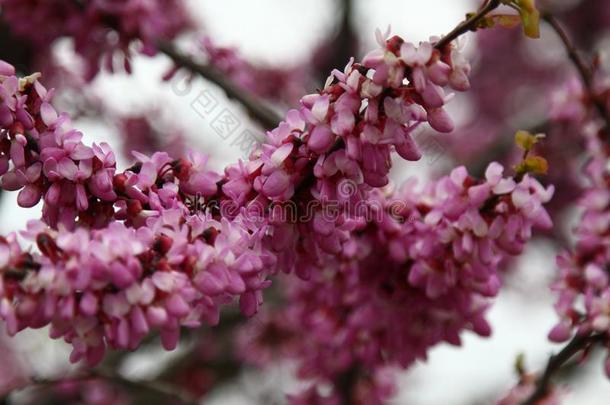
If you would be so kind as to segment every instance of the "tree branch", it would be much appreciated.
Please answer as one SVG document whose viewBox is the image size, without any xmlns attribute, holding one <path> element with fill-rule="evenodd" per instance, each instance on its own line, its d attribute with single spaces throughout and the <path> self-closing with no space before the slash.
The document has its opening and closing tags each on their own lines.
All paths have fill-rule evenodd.
<svg viewBox="0 0 610 405">
<path fill-rule="evenodd" d="M 157 44 L 157 48 L 164 54 L 171 58 L 176 65 L 187 69 L 214 83 L 224 90 L 229 98 L 235 99 L 244 105 L 250 116 L 258 121 L 267 129 L 275 128 L 281 120 L 281 116 L 254 95 L 245 91 L 232 81 L 227 78 L 222 72 L 212 66 L 198 63 L 188 56 L 182 53 L 170 42 L 161 41 Z M 448 34 L 438 41 L 435 46 L 438 49 L 442 49 L 455 39 L 466 32 L 475 29 L 478 22 L 490 12 L 500 5 L 500 0 L 488 0 L 482 8 L 476 13 L 460 24 Z M 348 16 L 351 11 L 348 0 L 344 5 L 347 9 L 343 12 Z M 349 24 L 349 16 L 345 17 Z"/>
<path fill-rule="evenodd" d="M 254 95 L 242 89 L 235 83 L 229 79 L 221 72 L 212 66 L 198 63 L 188 56 L 182 53 L 171 43 L 162 41 L 157 44 L 158 49 L 173 60 L 176 65 L 187 69 L 214 83 L 224 90 L 229 98 L 239 101 L 246 109 L 251 117 L 258 121 L 266 129 L 273 129 L 281 122 L 281 116 L 268 106 L 265 102 Z"/>
<path fill-rule="evenodd" d="M 474 31 L 479 21 L 485 17 L 489 13 L 497 8 L 500 4 L 500 0 L 487 0 L 485 4 L 481 7 L 479 11 L 471 16 L 461 23 L 445 36 L 440 39 L 435 45 L 435 49 L 442 49 L 458 37 L 469 31 Z"/>
<path fill-rule="evenodd" d="M 48 387 L 54 386 L 65 381 L 86 381 L 96 379 L 102 379 L 131 390 L 146 392 L 157 396 L 159 395 L 179 401 L 179 403 L 189 405 L 195 405 L 198 403 L 196 399 L 179 388 L 161 381 L 139 381 L 127 379 L 115 373 L 101 369 L 96 369 L 85 374 L 58 380 L 42 379 L 33 379 L 31 386 Z"/>
<path fill-rule="evenodd" d="M 605 122 L 607 136 L 610 136 L 610 116 L 604 102 L 596 96 L 593 86 L 593 73 L 589 67 L 581 57 L 578 52 L 575 46 L 572 42 L 563 28 L 559 23 L 555 17 L 547 13 L 542 16 L 543 20 L 547 22 L 560 38 L 567 52 L 570 59 L 576 68 L 584 85 L 588 97 L 595 107 L 601 117 Z"/>
<path fill-rule="evenodd" d="M 340 10 L 340 14 L 337 20 L 338 28 L 333 38 L 326 43 L 322 42 L 321 45 L 313 55 L 313 63 L 316 69 L 315 77 L 323 84 L 332 70 L 336 68 L 342 70 L 345 66 L 350 58 L 355 55 L 358 50 L 358 38 L 357 34 L 354 30 L 352 21 L 354 5 L 352 0 L 336 0 Z"/>
<path fill-rule="evenodd" d="M 341 374 L 338 377 L 335 382 L 335 387 L 337 391 L 338 396 L 340 400 L 342 405 L 349 405 L 353 403 L 354 397 L 354 391 L 358 382 L 358 378 L 360 371 L 358 366 L 352 365 L 346 370 Z"/>
<path fill-rule="evenodd" d="M 547 365 L 542 375 L 536 383 L 536 388 L 532 395 L 521 405 L 534 405 L 548 394 L 553 376 L 578 352 L 586 349 L 591 345 L 605 338 L 606 334 L 600 334 L 596 335 L 577 335 L 559 352 L 549 358 Z"/>
</svg>

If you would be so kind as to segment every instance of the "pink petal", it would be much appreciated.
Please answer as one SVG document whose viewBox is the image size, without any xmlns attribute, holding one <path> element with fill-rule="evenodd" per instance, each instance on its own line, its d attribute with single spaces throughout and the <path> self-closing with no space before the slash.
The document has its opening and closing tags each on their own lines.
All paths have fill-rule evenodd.
<svg viewBox="0 0 610 405">
<path fill-rule="evenodd" d="M 328 150 L 333 143 L 335 137 L 329 127 L 325 125 L 317 125 L 313 130 L 308 140 L 308 145 L 311 150 L 316 153 L 322 153 Z"/>
<path fill-rule="evenodd" d="M 10 257 L 10 251 L 9 246 L 3 243 L 1 244 L 0 245 L 0 269 L 4 269 L 9 263 Z"/>
<path fill-rule="evenodd" d="M 552 341 L 558 343 L 564 342 L 568 340 L 571 336 L 572 332 L 570 326 L 567 322 L 563 321 L 562 322 L 554 326 L 552 330 L 549 333 L 548 338 Z"/>
<path fill-rule="evenodd" d="M 399 155 L 404 159 L 411 161 L 416 161 L 420 159 L 422 155 L 416 142 L 412 139 L 410 135 L 405 134 L 403 142 L 395 145 L 396 150 Z"/>
<path fill-rule="evenodd" d="M 54 108 L 49 104 L 49 103 L 45 102 L 41 105 L 40 109 L 41 117 L 43 121 L 47 126 L 51 126 L 52 125 L 57 121 L 58 117 L 58 115 Z"/>
<path fill-rule="evenodd" d="M 183 298 L 179 295 L 173 294 L 165 301 L 165 305 L 168 313 L 176 317 L 180 318 L 189 314 L 190 310 L 189 306 Z"/>
<path fill-rule="evenodd" d="M 75 160 L 79 160 L 90 159 L 94 157 L 95 155 L 92 148 L 88 147 L 83 144 L 78 144 L 71 153 L 70 157 Z"/>
<path fill-rule="evenodd" d="M 0 107 L 0 125 L 4 127 L 8 127 L 12 124 L 14 120 L 12 112 L 7 104 L 1 102 Z"/>
<path fill-rule="evenodd" d="M 5 174 L 1 177 L 2 188 L 8 191 L 14 191 L 18 190 L 23 187 L 26 181 L 25 177 L 22 173 L 13 171 Z"/>
<path fill-rule="evenodd" d="M 252 292 L 248 292 L 240 296 L 239 304 L 241 312 L 246 316 L 252 316 L 256 314 L 258 310 L 258 300 L 256 296 L 256 293 Z"/>
<path fill-rule="evenodd" d="M 18 205 L 24 208 L 30 208 L 36 205 L 40 200 L 42 195 L 41 190 L 36 186 L 31 184 L 27 184 L 19 193 L 17 199 Z"/>
<path fill-rule="evenodd" d="M 7 76 L 11 76 L 15 75 L 15 69 L 12 65 L 7 62 L 0 60 L 0 75 Z"/>
<path fill-rule="evenodd" d="M 71 159 L 67 158 L 62 158 L 58 163 L 58 171 L 61 176 L 69 180 L 73 181 L 77 179 L 78 168 L 75 163 Z"/>
<path fill-rule="evenodd" d="M 502 178 L 502 176 L 504 169 L 502 165 L 496 162 L 491 162 L 488 166 L 485 172 L 485 177 L 488 183 L 494 186 L 499 183 Z"/>
<path fill-rule="evenodd" d="M 155 327 L 159 327 L 165 325 L 168 319 L 167 311 L 163 308 L 155 306 L 151 306 L 147 308 L 146 317 L 151 326 Z"/>
<path fill-rule="evenodd" d="M 26 165 L 25 159 L 24 146 L 21 142 L 15 140 L 11 142 L 10 152 L 10 156 L 16 168 L 20 168 Z"/>
<path fill-rule="evenodd" d="M 180 335 L 180 331 L 179 327 L 174 329 L 162 329 L 160 332 L 161 342 L 164 349 L 170 351 L 175 349 L 179 340 Z"/>
<path fill-rule="evenodd" d="M 282 170 L 276 170 L 267 178 L 262 188 L 262 191 L 264 195 L 272 198 L 281 196 L 289 188 L 290 184 L 290 178 L 288 174 Z"/>
<path fill-rule="evenodd" d="M 447 133 L 453 131 L 454 125 L 452 120 L 445 110 L 441 108 L 437 108 L 428 111 L 428 121 L 432 128 L 440 132 Z"/>
</svg>

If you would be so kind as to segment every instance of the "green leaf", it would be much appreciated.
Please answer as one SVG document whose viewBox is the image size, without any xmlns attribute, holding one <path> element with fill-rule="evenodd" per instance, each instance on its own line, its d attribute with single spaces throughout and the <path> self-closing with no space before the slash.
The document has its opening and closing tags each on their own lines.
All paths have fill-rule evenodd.
<svg viewBox="0 0 610 405">
<path fill-rule="evenodd" d="M 522 149 L 526 151 L 530 151 L 537 142 L 545 136 L 544 134 L 538 134 L 534 135 L 529 132 L 524 130 L 516 131 L 515 138 L 515 144 Z"/>
<path fill-rule="evenodd" d="M 513 28 L 517 26 L 521 23 L 521 19 L 520 16 L 508 14 L 504 15 L 500 15 L 495 15 L 491 16 L 495 23 L 504 28 Z"/>
<path fill-rule="evenodd" d="M 540 156 L 528 156 L 525 160 L 515 167 L 516 172 L 521 175 L 526 173 L 541 174 L 546 174 L 548 171 L 548 163 L 546 159 Z"/>
<path fill-rule="evenodd" d="M 531 38 L 539 38 L 540 36 L 539 26 L 540 20 L 540 14 L 535 5 L 535 0 L 517 0 L 515 4 L 519 7 L 519 11 L 523 28 L 525 35 Z"/>
<path fill-rule="evenodd" d="M 527 37 L 536 39 L 540 37 L 539 24 L 540 19 L 540 15 L 538 11 L 530 12 L 524 12 L 522 9 L 520 13 L 524 32 Z"/>
</svg>

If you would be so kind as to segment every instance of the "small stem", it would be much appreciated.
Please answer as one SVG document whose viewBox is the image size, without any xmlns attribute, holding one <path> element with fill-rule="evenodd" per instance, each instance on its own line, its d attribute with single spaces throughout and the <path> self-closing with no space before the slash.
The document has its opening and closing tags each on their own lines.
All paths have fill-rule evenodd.
<svg viewBox="0 0 610 405">
<path fill-rule="evenodd" d="M 593 86 L 593 73 L 589 67 L 581 57 L 579 54 L 577 49 L 568 36 L 566 32 L 554 16 L 550 14 L 544 14 L 542 17 L 556 33 L 561 40 L 567 52 L 570 59 L 577 69 L 583 83 L 589 99 L 590 99 L 601 117 L 605 122 L 606 131 L 608 136 L 610 136 L 610 116 L 606 108 L 605 103 L 596 96 Z"/>
<path fill-rule="evenodd" d="M 605 338 L 606 334 L 600 334 L 596 335 L 577 335 L 559 352 L 549 358 L 543 374 L 536 383 L 536 389 L 529 398 L 522 403 L 522 405 L 535 405 L 537 401 L 544 398 L 548 394 L 552 377 L 578 352 L 587 348 L 591 345 Z"/>
<path fill-rule="evenodd" d="M 442 49 L 454 40 L 463 34 L 469 31 L 475 30 L 478 23 L 483 18 L 489 13 L 497 8 L 500 4 L 500 0 L 488 0 L 479 11 L 471 16 L 456 27 L 449 33 L 438 41 L 435 45 L 435 49 Z"/>
<path fill-rule="evenodd" d="M 158 49 L 173 60 L 176 65 L 187 69 L 214 83 L 226 92 L 227 96 L 240 102 L 246 109 L 252 118 L 260 122 L 265 129 L 272 129 L 278 126 L 281 120 L 281 116 L 268 106 L 264 102 L 254 95 L 242 89 L 217 69 L 212 66 L 198 63 L 188 56 L 182 53 L 174 47 L 171 43 L 162 41 L 157 44 Z"/>
</svg>

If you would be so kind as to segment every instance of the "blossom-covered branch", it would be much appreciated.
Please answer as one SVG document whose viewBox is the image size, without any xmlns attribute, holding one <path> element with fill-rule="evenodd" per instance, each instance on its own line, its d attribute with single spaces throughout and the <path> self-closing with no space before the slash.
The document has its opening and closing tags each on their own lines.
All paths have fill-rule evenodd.
<svg viewBox="0 0 610 405">
<path fill-rule="evenodd" d="M 70 128 L 67 114 L 58 115 L 49 103 L 52 96 L 35 77 L 16 78 L 13 67 L 5 63 L 1 67 L 3 150 L 2 188 L 20 191 L 18 202 L 28 208 L 43 200 L 43 222 L 32 223 L 24 235 L 38 245 L 40 253 L 28 253 L 20 248 L 15 234 L 3 239 L 0 267 L 8 272 L 3 279 L 0 312 L 11 332 L 51 324 L 52 337 L 62 337 L 73 345 L 72 361 L 86 359 L 93 365 L 102 359 L 106 346 L 132 350 L 151 329 L 159 329 L 165 348 L 175 348 L 181 326 L 193 327 L 218 321 L 219 305 L 238 295 L 243 313 L 253 315 L 262 301 L 261 290 L 271 283 L 265 278 L 277 268 L 307 276 L 327 254 L 338 254 L 354 232 L 365 223 L 344 216 L 328 221 L 317 207 L 314 219 L 295 227 L 274 214 L 291 201 L 299 204 L 366 201 L 373 188 L 387 185 L 391 151 L 394 147 L 403 158 L 414 160 L 420 155 L 409 133 L 424 121 L 441 131 L 449 131 L 453 126 L 443 107 L 445 99 L 441 85 L 450 84 L 461 91 L 468 87 L 468 64 L 451 48 L 439 53 L 428 42 L 416 47 L 395 36 L 387 41 L 380 36 L 380 49 L 367 56 L 362 64 L 350 63 L 344 72 L 335 71 L 321 93 L 303 97 L 301 110 L 292 110 L 249 161 L 231 165 L 222 176 L 205 169 L 206 158 L 194 153 L 174 161 L 162 152 L 148 157 L 137 153 L 138 163 L 124 172 L 117 172 L 112 149 L 106 144 L 89 146 L 81 143 L 82 134 Z M 293 243 L 313 246 L 318 253 L 295 262 Z M 341 194 L 346 185 L 355 187 L 352 194 Z M 25 276 L 15 278 L 15 270 Z"/>
</svg>

